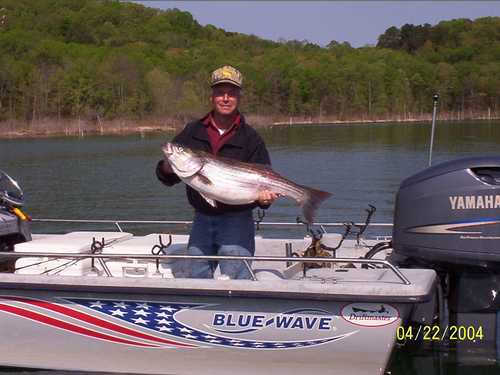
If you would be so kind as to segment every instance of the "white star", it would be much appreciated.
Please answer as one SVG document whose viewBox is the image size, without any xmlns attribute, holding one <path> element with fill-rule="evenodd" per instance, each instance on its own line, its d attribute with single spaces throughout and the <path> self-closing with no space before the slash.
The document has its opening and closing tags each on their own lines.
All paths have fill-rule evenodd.
<svg viewBox="0 0 500 375">
<path fill-rule="evenodd" d="M 110 310 L 110 311 L 113 317 L 114 316 L 118 316 L 122 317 L 128 313 L 123 311 L 122 311 L 118 309 L 114 310 Z"/>
<path fill-rule="evenodd" d="M 159 312 L 161 313 L 156 313 L 157 317 L 162 317 L 167 318 L 171 317 L 171 314 L 168 314 L 164 312 Z"/>
<path fill-rule="evenodd" d="M 135 314 L 133 315 L 140 315 L 146 317 L 152 313 L 150 313 L 145 311 L 141 309 L 142 310 L 133 310 Z"/>
<path fill-rule="evenodd" d="M 183 337 L 190 339 L 197 339 L 197 336 L 192 335 L 188 334 L 187 335 L 183 335 Z"/>
<path fill-rule="evenodd" d="M 221 341 L 219 340 L 209 340 L 209 342 L 214 343 L 221 343 Z"/>
<path fill-rule="evenodd" d="M 149 320 L 145 320 L 139 317 L 140 318 L 134 319 L 132 319 L 133 322 L 137 324 L 146 324 L 150 321 Z"/>
<path fill-rule="evenodd" d="M 231 345 L 236 346 L 245 346 L 245 344 L 241 343 L 234 343 Z"/>
<path fill-rule="evenodd" d="M 160 331 L 165 331 L 170 332 L 174 329 L 163 326 L 157 326 L 156 328 Z"/>
<path fill-rule="evenodd" d="M 160 310 L 165 310 L 171 312 L 173 312 L 177 310 L 178 309 L 173 308 L 169 306 L 162 306 L 161 305 Z"/>
<path fill-rule="evenodd" d="M 203 337 L 207 339 L 215 339 L 216 337 L 209 335 L 204 335 Z"/>
<path fill-rule="evenodd" d="M 160 319 L 162 320 L 156 319 L 155 319 L 159 325 L 169 325 L 173 323 L 169 321 L 168 321 L 165 319 Z"/>
<path fill-rule="evenodd" d="M 100 301 L 94 301 L 93 303 L 92 301 L 90 307 L 96 307 L 100 309 L 102 309 L 102 308 L 104 305 L 105 304 Z"/>
<path fill-rule="evenodd" d="M 265 346 L 260 344 L 258 345 L 254 345 L 254 347 L 258 348 L 262 348 Z"/>
<path fill-rule="evenodd" d="M 184 327 L 185 328 L 182 328 L 181 327 L 180 332 L 189 333 L 193 332 L 193 331 L 188 329 Z"/>
<path fill-rule="evenodd" d="M 115 308 L 126 309 L 129 305 L 124 302 L 116 303 L 117 302 L 113 303 L 113 304 Z"/>
<path fill-rule="evenodd" d="M 140 308 L 148 310 L 151 307 L 146 303 L 141 303 L 143 304 L 137 303 L 135 304 L 137 304 L 137 308 Z"/>
<path fill-rule="evenodd" d="M 233 339 L 229 341 L 232 343 L 239 343 L 242 341 Z"/>
</svg>

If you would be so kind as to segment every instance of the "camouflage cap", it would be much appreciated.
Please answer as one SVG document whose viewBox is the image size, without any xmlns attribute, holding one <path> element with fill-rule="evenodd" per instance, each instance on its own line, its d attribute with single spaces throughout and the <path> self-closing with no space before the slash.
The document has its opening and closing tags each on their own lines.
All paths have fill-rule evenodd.
<svg viewBox="0 0 500 375">
<path fill-rule="evenodd" d="M 210 82 L 211 87 L 221 83 L 229 83 L 241 88 L 242 87 L 243 77 L 241 73 L 238 70 L 231 66 L 226 65 L 213 71 Z"/>
</svg>

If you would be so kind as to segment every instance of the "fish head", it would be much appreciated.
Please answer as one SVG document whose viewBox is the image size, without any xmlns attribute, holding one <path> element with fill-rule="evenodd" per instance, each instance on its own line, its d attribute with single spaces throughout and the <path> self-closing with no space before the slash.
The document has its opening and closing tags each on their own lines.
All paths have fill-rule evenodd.
<svg viewBox="0 0 500 375">
<path fill-rule="evenodd" d="M 181 145 L 175 143 L 167 142 L 162 148 L 163 151 L 166 157 L 177 160 L 187 160 L 194 157 L 197 157 L 196 153 L 190 149 Z"/>
<path fill-rule="evenodd" d="M 162 150 L 164 153 L 166 157 L 168 157 L 172 155 L 176 152 L 178 152 L 179 146 L 173 143 L 166 143 L 162 148 Z"/>
<path fill-rule="evenodd" d="M 162 148 L 163 153 L 174 171 L 179 177 L 189 177 L 193 175 L 199 171 L 203 166 L 203 160 L 198 156 L 196 152 L 188 148 L 178 144 L 169 142 L 165 144 Z"/>
</svg>

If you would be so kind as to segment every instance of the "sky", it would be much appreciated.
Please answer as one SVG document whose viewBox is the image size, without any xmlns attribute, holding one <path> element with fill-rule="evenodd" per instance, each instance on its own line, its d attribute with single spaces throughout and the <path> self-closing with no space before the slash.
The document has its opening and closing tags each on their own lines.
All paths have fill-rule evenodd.
<svg viewBox="0 0 500 375">
<path fill-rule="evenodd" d="M 332 40 L 339 42 L 347 41 L 354 47 L 376 44 L 378 36 L 391 26 L 400 27 L 407 23 L 418 25 L 426 23 L 434 25 L 443 20 L 462 18 L 473 19 L 488 16 L 500 16 L 500 1 L 328 1 L 157 1 L 135 1 L 148 6 L 163 9 L 175 8 L 190 12 L 201 25 L 211 24 L 224 30 L 255 35 L 262 38 L 277 41 L 281 39 L 290 40 L 306 40 L 325 47 Z"/>
</svg>

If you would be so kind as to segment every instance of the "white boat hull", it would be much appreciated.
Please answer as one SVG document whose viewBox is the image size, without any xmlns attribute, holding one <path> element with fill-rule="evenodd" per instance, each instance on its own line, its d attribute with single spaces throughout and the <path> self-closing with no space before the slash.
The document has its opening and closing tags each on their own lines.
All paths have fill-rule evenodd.
<svg viewBox="0 0 500 375">
<path fill-rule="evenodd" d="M 72 292 L 52 292 L 24 293 L 20 291 L 3 293 L 0 304 L 2 337 L 3 344 L 0 354 L 1 365 L 67 370 L 102 371 L 133 373 L 176 374 L 253 374 L 271 371 L 275 374 L 288 374 L 300 371 L 320 371 L 326 374 L 379 374 L 385 367 L 395 339 L 395 331 L 411 305 L 383 303 L 353 303 L 326 301 L 290 300 L 189 296 L 154 296 Z M 387 320 L 380 320 L 372 327 L 373 321 L 361 318 L 358 322 L 348 321 L 352 306 L 378 312 L 366 314 Z"/>
<path fill-rule="evenodd" d="M 411 269 L 331 267 L 308 270 L 305 276 L 298 258 L 282 258 L 277 262 L 270 257 L 251 257 L 255 280 L 201 279 L 181 278 L 185 258 L 162 258 L 156 263 L 150 247 L 158 241 L 158 236 L 132 237 L 125 233 L 73 232 L 58 236 L 37 236 L 32 242 L 16 245 L 16 256 L 24 256 L 16 261 L 16 274 L 0 274 L 0 326 L 3 344 L 0 348 L 0 365 L 58 370 L 96 371 L 143 374 L 256 374 L 271 372 L 275 375 L 315 371 L 325 374 L 344 374 L 370 375 L 383 373 L 394 345 L 397 327 L 403 323 L 414 306 L 432 299 L 435 271 Z M 277 255 L 283 251 L 283 240 L 257 238 L 258 250 Z M 105 244 L 102 255 L 105 259 L 100 264 L 90 251 L 100 237 Z M 174 237 L 174 243 L 167 249 L 176 256 L 185 249 L 185 237 Z M 342 264 L 361 261 L 356 256 L 349 259 L 334 259 Z M 303 246 L 303 240 L 295 240 L 294 249 Z M 286 268 L 286 259 L 293 264 Z"/>
</svg>

